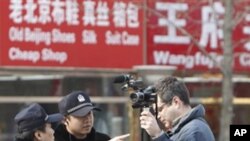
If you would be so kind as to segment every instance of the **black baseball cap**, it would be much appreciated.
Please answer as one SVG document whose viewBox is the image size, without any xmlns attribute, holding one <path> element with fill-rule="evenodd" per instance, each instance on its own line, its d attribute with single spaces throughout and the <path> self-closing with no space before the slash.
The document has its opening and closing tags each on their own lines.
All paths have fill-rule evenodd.
<svg viewBox="0 0 250 141">
<path fill-rule="evenodd" d="M 100 111 L 100 109 L 94 106 L 90 99 L 90 98 L 85 92 L 81 91 L 74 91 L 63 97 L 63 99 L 59 102 L 58 106 L 59 110 L 62 115 L 71 115 L 75 116 L 82 117 L 88 114 L 90 111 L 95 110 Z"/>
<path fill-rule="evenodd" d="M 14 119 L 14 120 L 18 127 L 18 131 L 21 132 L 23 132 L 30 131 L 39 127 L 40 127 L 46 123 L 52 123 L 61 121 L 63 118 L 64 117 L 60 114 L 59 113 L 55 114 L 48 115 L 45 111 L 43 107 L 36 103 L 33 103 L 27 106 L 18 113 L 16 115 Z"/>
</svg>

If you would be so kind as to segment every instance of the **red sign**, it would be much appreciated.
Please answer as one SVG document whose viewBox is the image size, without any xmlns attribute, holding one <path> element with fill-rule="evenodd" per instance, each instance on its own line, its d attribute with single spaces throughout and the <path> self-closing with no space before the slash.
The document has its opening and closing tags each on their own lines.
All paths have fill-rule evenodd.
<svg viewBox="0 0 250 141">
<path fill-rule="evenodd" d="M 0 43 L 1 57 L 1 66 L 41 66 L 64 67 L 76 67 L 119 68 L 130 68 L 134 65 L 140 65 L 143 61 L 142 52 L 143 54 L 142 36 L 143 30 L 142 25 L 143 17 L 143 11 L 135 4 L 142 4 L 144 0 L 139 0 L 131 2 L 130 0 L 88 0 L 3 0 L 1 3 L 0 15 L 1 20 L 0 25 L 0 33 L 1 39 Z"/>
<path fill-rule="evenodd" d="M 194 41 L 195 41 L 199 44 L 200 48 L 204 49 L 213 59 L 219 62 L 223 59 L 222 53 L 223 39 L 223 31 L 222 27 L 224 23 L 225 6 L 219 1 L 214 1 L 210 4 L 208 1 L 186 0 L 182 1 L 176 0 L 149 0 L 148 3 L 149 10 L 147 13 L 148 18 L 147 33 L 148 48 L 147 53 L 147 60 L 148 64 L 169 65 L 177 66 L 180 69 L 202 70 L 217 69 L 216 65 L 210 58 L 201 51 Z M 245 6 L 250 5 L 250 1 L 236 1 L 234 7 L 234 19 L 231 24 L 235 24 L 233 32 L 234 64 L 234 70 L 241 71 L 250 69 L 250 41 L 246 40 L 250 35 L 250 13 L 245 11 Z"/>
</svg>

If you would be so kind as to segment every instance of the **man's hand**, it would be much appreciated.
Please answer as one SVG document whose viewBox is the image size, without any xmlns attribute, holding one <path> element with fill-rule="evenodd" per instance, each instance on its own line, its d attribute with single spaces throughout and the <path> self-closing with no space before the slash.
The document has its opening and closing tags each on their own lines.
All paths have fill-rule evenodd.
<svg viewBox="0 0 250 141">
<path fill-rule="evenodd" d="M 130 134 L 126 134 L 118 136 L 117 136 L 113 138 L 110 140 L 108 141 L 122 141 L 130 136 Z"/>
<path fill-rule="evenodd" d="M 157 137 L 161 134 L 161 130 L 157 122 L 157 121 L 153 115 L 148 111 L 144 111 L 141 113 L 140 120 L 141 128 L 145 129 L 149 135 L 153 138 L 153 137 Z"/>
</svg>

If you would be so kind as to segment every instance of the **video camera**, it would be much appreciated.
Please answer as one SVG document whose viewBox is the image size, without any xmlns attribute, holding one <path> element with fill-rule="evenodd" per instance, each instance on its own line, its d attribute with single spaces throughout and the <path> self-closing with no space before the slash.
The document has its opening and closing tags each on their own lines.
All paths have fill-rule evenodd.
<svg viewBox="0 0 250 141">
<path fill-rule="evenodd" d="M 114 79 L 114 83 L 125 83 L 122 88 L 123 91 L 130 87 L 131 88 L 135 91 L 130 94 L 130 98 L 132 102 L 132 107 L 135 108 L 139 108 L 148 107 L 153 104 L 157 102 L 157 97 L 155 93 L 156 91 L 155 87 L 151 86 L 145 87 L 147 88 L 142 88 L 142 81 L 140 80 L 136 80 L 130 75 L 121 75 L 123 76 L 119 76 Z"/>
</svg>

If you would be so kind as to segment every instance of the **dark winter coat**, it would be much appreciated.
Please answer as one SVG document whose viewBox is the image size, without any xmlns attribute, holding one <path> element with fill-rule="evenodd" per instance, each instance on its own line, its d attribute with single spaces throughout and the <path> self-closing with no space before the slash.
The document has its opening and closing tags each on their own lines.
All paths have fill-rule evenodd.
<svg viewBox="0 0 250 141">
<path fill-rule="evenodd" d="M 214 135 L 213 134 L 210 128 L 204 118 L 205 114 L 205 110 L 203 106 L 201 105 L 197 105 L 199 106 L 194 107 L 186 116 L 182 117 L 179 121 L 173 128 L 171 133 L 169 134 L 165 133 L 158 137 L 159 138 L 154 139 L 154 141 L 215 141 Z"/>
<path fill-rule="evenodd" d="M 106 141 L 110 140 L 110 137 L 107 135 L 102 133 L 96 132 L 94 128 L 93 127 L 90 133 L 89 133 L 85 139 L 77 139 L 67 131 L 65 125 L 61 124 L 56 128 L 55 133 L 55 141 Z"/>
</svg>

